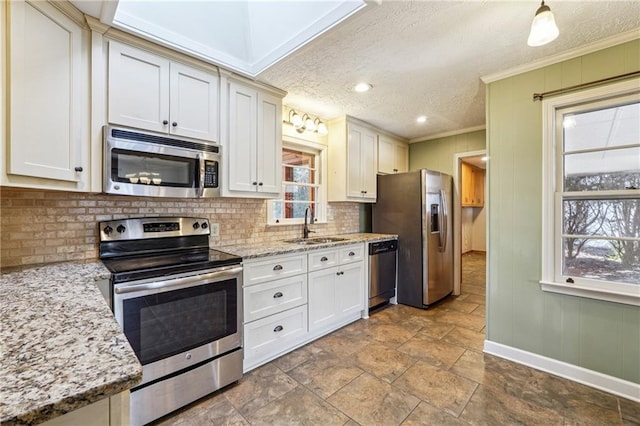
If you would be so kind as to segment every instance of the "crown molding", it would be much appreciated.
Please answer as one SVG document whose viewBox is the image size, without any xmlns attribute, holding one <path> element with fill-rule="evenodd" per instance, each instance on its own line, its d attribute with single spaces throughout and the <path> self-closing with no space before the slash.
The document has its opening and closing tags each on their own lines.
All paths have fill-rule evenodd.
<svg viewBox="0 0 640 426">
<path fill-rule="evenodd" d="M 462 134 L 478 131 L 487 129 L 485 124 L 466 128 L 452 131 L 444 132 L 433 135 L 411 139 L 409 141 L 410 144 L 432 140 Z"/>
<path fill-rule="evenodd" d="M 595 42 L 583 45 L 573 49 L 538 60 L 502 71 L 481 77 L 482 82 L 487 84 L 527 72 L 531 71 L 561 62 L 578 57 L 601 50 L 631 41 L 640 38 L 640 28 L 632 30 L 599 40 Z"/>
</svg>

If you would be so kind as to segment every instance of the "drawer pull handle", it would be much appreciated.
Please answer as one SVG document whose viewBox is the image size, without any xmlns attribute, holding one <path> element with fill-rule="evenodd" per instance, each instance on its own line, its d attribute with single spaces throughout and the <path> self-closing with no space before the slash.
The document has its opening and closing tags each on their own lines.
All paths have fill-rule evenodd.
<svg viewBox="0 0 640 426">
<path fill-rule="evenodd" d="M 277 332 L 281 332 L 284 328 L 283 326 L 279 325 L 277 326 L 272 330 L 277 333 Z"/>
<path fill-rule="evenodd" d="M 322 262 L 328 261 L 328 258 L 324 256 L 319 260 Z"/>
<path fill-rule="evenodd" d="M 344 272 L 337 272 L 336 275 L 344 275 Z"/>
<path fill-rule="evenodd" d="M 351 252 L 349 252 L 348 256 L 353 257 L 351 256 L 355 256 L 355 254 L 352 250 Z"/>
<path fill-rule="evenodd" d="M 273 296 L 274 300 L 275 299 L 283 297 L 283 293 L 281 292 L 276 292 Z"/>
<path fill-rule="evenodd" d="M 279 271 L 283 270 L 283 266 L 278 264 L 279 265 L 275 265 L 273 268 L 274 271 Z"/>
</svg>

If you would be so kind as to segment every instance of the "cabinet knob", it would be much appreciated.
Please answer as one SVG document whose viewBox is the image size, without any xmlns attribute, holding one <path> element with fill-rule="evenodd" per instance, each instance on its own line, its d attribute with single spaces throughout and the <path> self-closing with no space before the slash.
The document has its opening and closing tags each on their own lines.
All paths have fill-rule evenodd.
<svg viewBox="0 0 640 426">
<path fill-rule="evenodd" d="M 256 186 L 257 184 L 257 182 L 252 182 L 252 185 Z"/>
<path fill-rule="evenodd" d="M 284 328 L 283 326 L 279 325 L 277 326 L 272 330 L 277 333 L 277 332 L 281 332 Z"/>
<path fill-rule="evenodd" d="M 396 172 L 397 174 L 398 171 L 399 170 L 394 168 L 393 171 L 394 172 Z"/>
<path fill-rule="evenodd" d="M 274 300 L 275 299 L 283 297 L 283 293 L 281 292 L 276 292 L 273 296 Z"/>
<path fill-rule="evenodd" d="M 165 125 L 167 125 L 169 123 L 168 120 L 163 120 L 162 124 Z"/>
<path fill-rule="evenodd" d="M 322 262 L 328 261 L 328 258 L 324 256 L 319 260 Z"/>
<path fill-rule="evenodd" d="M 259 186 L 263 186 L 263 182 L 259 182 L 258 185 Z"/>
<path fill-rule="evenodd" d="M 79 166 L 74 168 L 75 172 L 81 172 L 83 171 L 83 167 Z"/>
<path fill-rule="evenodd" d="M 175 127 L 177 127 L 178 123 L 176 122 L 172 122 L 172 126 Z"/>
<path fill-rule="evenodd" d="M 276 264 L 273 268 L 274 271 L 278 271 L 283 270 L 283 266 L 278 264 L 277 266 Z"/>
<path fill-rule="evenodd" d="M 351 256 L 355 256 L 355 254 L 352 250 L 351 252 L 349 252 L 348 256 L 353 257 Z"/>
</svg>

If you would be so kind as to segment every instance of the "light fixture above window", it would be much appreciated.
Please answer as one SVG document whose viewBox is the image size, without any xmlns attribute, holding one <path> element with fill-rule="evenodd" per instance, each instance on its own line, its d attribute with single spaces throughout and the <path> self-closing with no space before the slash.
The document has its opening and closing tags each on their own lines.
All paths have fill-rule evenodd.
<svg viewBox="0 0 640 426">
<path fill-rule="evenodd" d="M 324 136 L 328 134 L 328 129 L 325 123 L 318 117 L 314 119 L 307 113 L 300 114 L 293 109 L 290 109 L 288 115 L 288 121 L 282 121 L 285 123 L 293 126 L 298 133 L 310 132 L 314 132 Z"/>
<path fill-rule="evenodd" d="M 555 22 L 555 20 L 550 8 L 545 4 L 543 0 L 540 7 L 537 10 L 532 23 L 530 32 L 527 43 L 530 46 L 535 47 L 544 45 L 552 41 L 557 38 L 559 34 L 559 30 Z"/>
</svg>

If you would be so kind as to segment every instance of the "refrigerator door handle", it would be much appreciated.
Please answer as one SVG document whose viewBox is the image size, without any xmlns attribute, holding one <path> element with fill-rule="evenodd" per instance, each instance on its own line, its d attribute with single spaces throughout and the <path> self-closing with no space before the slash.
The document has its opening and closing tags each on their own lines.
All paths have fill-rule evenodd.
<svg viewBox="0 0 640 426">
<path fill-rule="evenodd" d="M 440 191 L 440 206 L 442 213 L 438 216 L 440 233 L 439 234 L 440 248 L 440 252 L 444 252 L 446 251 L 448 240 L 447 242 L 448 230 L 447 228 L 448 224 L 448 214 L 446 194 L 443 188 Z"/>
</svg>

